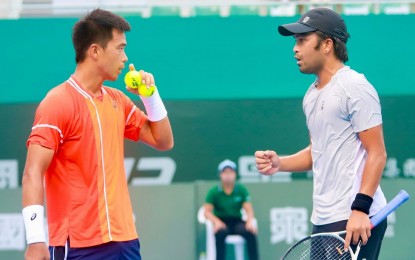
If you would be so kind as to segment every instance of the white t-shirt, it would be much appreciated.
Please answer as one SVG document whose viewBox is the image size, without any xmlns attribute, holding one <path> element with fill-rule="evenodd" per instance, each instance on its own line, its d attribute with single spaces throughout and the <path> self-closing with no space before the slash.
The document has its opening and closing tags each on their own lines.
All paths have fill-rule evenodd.
<svg viewBox="0 0 415 260">
<path fill-rule="evenodd" d="M 376 91 L 363 75 L 345 66 L 336 73 L 325 87 L 320 90 L 316 88 L 317 81 L 312 84 L 306 94 L 303 101 L 303 109 L 306 116 L 307 124 L 310 133 L 313 165 L 313 180 L 314 184 L 313 197 L 313 210 L 311 218 L 311 222 L 316 225 L 322 225 L 349 219 L 351 212 L 351 205 L 360 188 L 363 170 L 367 158 L 367 154 L 359 138 L 358 133 L 382 124 L 381 108 L 379 98 Z M 378 187 L 374 196 L 374 200 L 370 210 L 370 216 L 375 214 L 386 205 L 386 200 L 380 187 Z"/>
</svg>

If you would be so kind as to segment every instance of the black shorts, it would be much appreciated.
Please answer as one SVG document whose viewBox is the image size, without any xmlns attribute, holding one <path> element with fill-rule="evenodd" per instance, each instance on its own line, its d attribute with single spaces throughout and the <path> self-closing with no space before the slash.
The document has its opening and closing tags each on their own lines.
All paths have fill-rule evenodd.
<svg viewBox="0 0 415 260">
<path fill-rule="evenodd" d="M 50 246 L 49 248 L 51 260 L 69 260 L 73 259 L 104 260 L 141 260 L 140 249 L 140 244 L 138 239 L 133 240 L 121 242 L 110 242 L 103 244 L 90 247 L 80 248 L 71 248 L 69 242 L 67 246 L 58 246 L 54 247 Z"/>
</svg>

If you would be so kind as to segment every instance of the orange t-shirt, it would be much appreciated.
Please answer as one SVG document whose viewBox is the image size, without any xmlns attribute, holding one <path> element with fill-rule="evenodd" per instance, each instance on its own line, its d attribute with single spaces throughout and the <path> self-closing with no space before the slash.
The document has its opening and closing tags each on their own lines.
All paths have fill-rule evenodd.
<svg viewBox="0 0 415 260">
<path fill-rule="evenodd" d="M 45 181 L 50 246 L 64 246 L 69 236 L 71 247 L 88 247 L 112 241 L 126 241 L 136 239 L 137 237 L 124 166 L 124 137 L 137 141 L 139 138 L 140 130 L 147 120 L 147 116 L 135 106 L 133 102 L 120 91 L 109 87 L 102 87 L 102 96 L 97 98 L 90 95 L 72 76 L 68 81 L 52 89 L 42 101 L 37 109 L 33 127 L 27 144 L 38 144 L 56 151 L 52 161 L 45 174 Z"/>
</svg>

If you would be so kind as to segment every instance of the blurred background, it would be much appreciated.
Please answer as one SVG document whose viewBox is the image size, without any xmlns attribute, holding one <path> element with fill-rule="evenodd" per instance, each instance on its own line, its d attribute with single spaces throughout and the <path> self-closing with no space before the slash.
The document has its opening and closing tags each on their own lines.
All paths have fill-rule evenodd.
<svg viewBox="0 0 415 260">
<path fill-rule="evenodd" d="M 281 154 L 290 154 L 308 145 L 308 135 L 302 108 L 302 97 L 315 77 L 300 74 L 292 53 L 294 41 L 291 37 L 280 37 L 276 31 L 279 24 L 296 21 L 303 12 L 321 6 L 331 8 L 343 15 L 351 35 L 348 46 L 350 60 L 347 65 L 364 74 L 377 90 L 381 99 L 388 158 L 381 185 L 389 200 L 402 188 L 412 194 L 415 189 L 415 143 L 413 137 L 415 130 L 415 55 L 413 51 L 415 39 L 415 1 L 397 1 L 368 0 L 364 1 L 208 0 L 0 0 L 1 63 L 0 74 L 0 259 L 22 259 L 25 247 L 24 227 L 21 217 L 21 179 L 25 161 L 26 150 L 25 143 L 30 132 L 36 107 L 49 90 L 67 79 L 75 69 L 74 53 L 71 41 L 71 30 L 74 23 L 90 10 L 99 7 L 116 12 L 126 18 L 132 26 L 132 31 L 127 34 L 128 45 L 126 51 L 130 61 L 138 68 L 154 73 L 161 96 L 165 101 L 175 136 L 175 147 L 172 151 L 161 153 L 137 143 L 126 141 L 125 166 L 142 246 L 143 260 L 205 260 L 206 244 L 205 225 L 198 222 L 196 214 L 202 205 L 208 189 L 217 182 L 217 164 L 227 158 L 237 162 L 239 178 L 249 189 L 258 222 L 260 255 L 263 260 L 278 259 L 287 248 L 311 232 L 309 219 L 311 212 L 312 173 L 282 173 L 269 177 L 259 175 L 255 167 L 253 153 L 260 149 L 274 149 Z M 415 210 L 415 202 L 411 200 L 388 218 L 388 227 L 380 259 L 413 259 L 412 253 L 415 243 L 411 235 L 415 231 L 412 221 Z M 123 75 L 117 82 L 106 82 L 108 86 L 124 90 Z M 141 103 L 138 97 L 130 96 L 140 107 Z M 233 259 L 231 249 L 228 259 Z"/>
</svg>

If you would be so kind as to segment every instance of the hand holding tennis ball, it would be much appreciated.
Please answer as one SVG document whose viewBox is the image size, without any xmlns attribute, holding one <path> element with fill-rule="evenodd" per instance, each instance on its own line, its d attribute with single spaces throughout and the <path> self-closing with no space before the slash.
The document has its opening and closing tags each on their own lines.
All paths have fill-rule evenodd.
<svg viewBox="0 0 415 260">
<path fill-rule="evenodd" d="M 134 65 L 130 63 L 129 68 L 130 71 L 125 75 L 124 81 L 130 92 L 138 94 L 143 97 L 149 97 L 155 92 L 154 79 L 152 75 L 143 71 L 136 71 Z M 143 73 L 145 77 L 143 80 Z"/>
<path fill-rule="evenodd" d="M 131 70 L 126 74 L 124 79 L 125 83 L 129 88 L 136 89 L 141 85 L 142 85 L 142 79 L 141 74 L 137 71 L 133 69 L 134 70 Z M 130 67 L 131 69 L 131 64 Z"/>
</svg>

